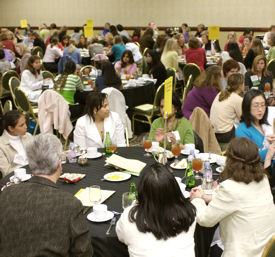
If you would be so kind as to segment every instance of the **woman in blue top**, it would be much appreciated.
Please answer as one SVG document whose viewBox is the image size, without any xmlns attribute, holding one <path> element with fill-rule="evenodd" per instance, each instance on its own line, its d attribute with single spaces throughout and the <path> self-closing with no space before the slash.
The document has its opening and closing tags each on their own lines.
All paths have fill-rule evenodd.
<svg viewBox="0 0 275 257">
<path fill-rule="evenodd" d="M 267 102 L 262 92 L 258 90 L 249 90 L 244 97 L 242 105 L 242 113 L 241 122 L 235 133 L 236 137 L 245 137 L 250 139 L 256 143 L 259 149 L 261 160 L 264 164 L 265 168 L 267 168 L 271 165 L 273 168 L 274 163 L 273 159 L 275 146 L 275 135 L 273 134 L 272 127 L 268 124 L 267 119 L 268 111 L 267 106 Z M 272 180 L 275 180 L 275 171 L 273 171 L 273 176 Z"/>
<path fill-rule="evenodd" d="M 111 49 L 109 53 L 108 54 L 109 56 L 112 55 L 114 56 L 114 61 L 116 62 L 120 60 L 123 53 L 126 49 L 125 45 L 123 43 L 121 36 L 118 35 L 114 37 L 114 44 Z"/>
</svg>

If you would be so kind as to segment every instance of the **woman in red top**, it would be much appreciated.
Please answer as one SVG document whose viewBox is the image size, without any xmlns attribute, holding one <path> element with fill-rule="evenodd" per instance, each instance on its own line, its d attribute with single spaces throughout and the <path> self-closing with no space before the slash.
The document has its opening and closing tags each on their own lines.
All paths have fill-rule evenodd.
<svg viewBox="0 0 275 257">
<path fill-rule="evenodd" d="M 205 65 L 207 61 L 206 58 L 205 49 L 202 49 L 200 46 L 200 42 L 196 37 L 189 39 L 188 43 L 189 49 L 188 48 L 185 52 L 186 58 L 186 63 L 194 63 L 198 65 L 200 67 L 201 71 L 204 71 L 204 65 Z"/>
<path fill-rule="evenodd" d="M 3 33 L 0 35 L 0 39 L 1 43 L 6 47 L 4 48 L 11 50 L 13 52 L 15 52 L 15 46 L 12 40 L 9 40 L 8 37 L 7 33 Z"/>
</svg>

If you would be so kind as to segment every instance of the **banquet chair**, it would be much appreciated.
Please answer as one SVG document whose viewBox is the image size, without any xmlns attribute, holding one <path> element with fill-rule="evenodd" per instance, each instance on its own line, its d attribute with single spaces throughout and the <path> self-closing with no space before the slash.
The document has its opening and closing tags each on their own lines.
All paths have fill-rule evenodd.
<svg viewBox="0 0 275 257">
<path fill-rule="evenodd" d="M 275 233 L 270 239 L 267 244 L 262 255 L 262 257 L 274 257 L 275 255 Z"/>
<path fill-rule="evenodd" d="M 0 103 L 0 112 L 3 116 L 3 106 L 1 100 Z"/>
<path fill-rule="evenodd" d="M 43 79 L 45 79 L 49 78 L 53 80 L 54 80 L 55 76 L 49 71 L 45 70 L 46 71 L 42 71 L 42 75 Z"/>
<path fill-rule="evenodd" d="M 10 91 L 13 101 L 14 104 L 17 109 L 19 109 L 19 106 L 16 100 L 15 95 L 14 93 L 16 88 L 20 86 L 20 80 L 16 77 L 11 77 L 9 81 L 9 87 Z"/>
<path fill-rule="evenodd" d="M 19 111 L 22 111 L 25 116 L 27 116 L 28 120 L 32 120 L 36 123 L 35 126 L 33 133 L 33 135 L 35 135 L 37 131 L 39 125 L 38 116 L 38 108 L 34 108 L 31 104 L 29 100 L 25 94 L 23 90 L 20 89 L 20 87 L 17 87 L 14 92 L 15 97 L 16 101 L 18 104 Z"/>
<path fill-rule="evenodd" d="M 189 77 L 189 78 L 184 88 L 182 95 L 182 105 L 183 105 L 187 96 L 188 92 L 192 89 L 193 85 L 192 86 L 193 82 L 192 84 L 193 80 L 192 81 L 193 76 L 192 73 Z"/>
<path fill-rule="evenodd" d="M 139 42 L 134 42 L 138 47 L 140 52 L 140 46 Z"/>
<path fill-rule="evenodd" d="M 85 70 L 88 69 L 89 69 L 89 74 L 92 70 L 95 74 L 96 75 L 97 75 L 97 71 L 96 67 L 95 67 L 91 65 L 85 65 L 87 66 L 83 66 L 80 70 L 80 71 L 84 76 L 85 74 Z"/>
<path fill-rule="evenodd" d="M 17 72 L 13 70 L 8 70 L 10 71 L 7 71 L 2 75 L 1 80 L 0 97 L 0 99 L 6 98 L 11 96 L 9 86 L 9 79 L 12 77 L 17 77 L 19 80 L 19 76 Z"/>
<path fill-rule="evenodd" d="M 153 104 L 144 104 L 137 106 L 133 108 L 132 121 L 132 125 L 133 135 L 135 131 L 135 121 L 143 123 L 148 124 L 151 126 L 153 117 L 158 115 L 159 116 L 160 116 L 160 112 L 157 106 L 157 105 L 159 102 L 161 96 L 163 95 L 164 91 L 164 83 L 158 87 L 158 88 L 155 94 Z"/>
<path fill-rule="evenodd" d="M 195 131 L 202 140 L 203 141 L 204 151 L 208 153 L 210 153 L 221 154 L 222 152 L 218 142 L 215 135 L 214 129 L 211 123 L 209 118 L 206 113 L 202 108 L 198 107 L 196 107 L 193 111 L 191 115 L 189 120 L 192 126 L 193 131 Z"/>
<path fill-rule="evenodd" d="M 3 108 L 3 114 L 6 114 L 7 112 L 12 110 L 12 104 L 11 100 L 6 100 L 6 101 Z"/>
<path fill-rule="evenodd" d="M 192 74 L 192 78 L 194 82 L 195 81 L 197 77 L 201 74 L 201 71 L 198 65 L 193 63 L 189 63 L 185 65 L 183 69 L 183 76 L 185 84 L 186 84 L 188 80 L 190 75 Z"/>
<path fill-rule="evenodd" d="M 274 58 L 268 62 L 267 69 L 272 72 L 273 77 L 275 80 L 275 58 Z"/>
<path fill-rule="evenodd" d="M 177 81 L 176 74 L 176 70 L 173 68 L 168 68 L 166 69 L 167 73 L 167 77 L 168 79 L 171 75 L 173 78 L 173 92 L 175 92 L 176 88 Z"/>
<path fill-rule="evenodd" d="M 40 57 L 42 59 L 44 55 L 43 52 L 42 48 L 40 46 L 36 46 L 32 49 L 31 54 L 32 55 L 36 55 Z"/>
<path fill-rule="evenodd" d="M 204 151 L 204 147 L 202 139 L 200 138 L 198 134 L 194 131 L 193 130 L 195 145 L 195 149 L 199 150 L 202 154 Z"/>
</svg>

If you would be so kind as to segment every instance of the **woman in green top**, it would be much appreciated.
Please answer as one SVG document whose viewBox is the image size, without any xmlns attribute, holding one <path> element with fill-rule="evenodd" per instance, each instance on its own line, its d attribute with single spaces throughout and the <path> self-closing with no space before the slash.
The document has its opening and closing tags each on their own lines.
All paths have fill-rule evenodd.
<svg viewBox="0 0 275 257">
<path fill-rule="evenodd" d="M 173 93 L 172 100 L 172 114 L 168 115 L 167 124 L 167 128 L 168 134 L 167 132 L 168 141 L 173 142 L 179 141 L 181 148 L 184 149 L 184 144 L 194 144 L 194 136 L 191 124 L 188 120 L 184 118 L 181 109 L 181 102 L 179 98 Z M 159 106 L 162 116 L 154 121 L 151 126 L 149 137 L 152 141 L 157 141 L 163 144 L 164 136 L 164 121 L 163 117 L 164 113 L 164 97 L 161 97 Z"/>
<path fill-rule="evenodd" d="M 60 75 L 58 75 L 55 79 L 55 88 L 58 93 L 60 93 L 69 104 L 69 108 L 71 113 L 72 118 L 81 116 L 83 112 L 84 107 L 82 103 L 76 104 L 75 103 L 74 99 L 76 91 L 83 91 L 83 87 L 81 78 L 77 75 L 77 73 L 76 64 L 72 61 L 68 61 L 65 66 L 64 72 Z"/>
</svg>

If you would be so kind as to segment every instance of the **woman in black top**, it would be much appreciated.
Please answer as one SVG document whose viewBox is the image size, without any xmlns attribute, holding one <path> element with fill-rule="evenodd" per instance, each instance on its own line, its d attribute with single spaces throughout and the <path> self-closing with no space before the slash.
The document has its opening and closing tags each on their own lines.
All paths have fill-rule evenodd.
<svg viewBox="0 0 275 257">
<path fill-rule="evenodd" d="M 152 75 L 154 79 L 157 79 L 157 81 L 155 84 L 155 89 L 157 89 L 159 85 L 161 85 L 167 77 L 167 72 L 164 66 L 160 60 L 160 58 L 158 52 L 155 50 L 148 49 L 146 53 L 147 69 L 147 74 Z"/>
<path fill-rule="evenodd" d="M 238 43 L 234 42 L 229 42 L 228 45 L 227 50 L 231 58 L 237 61 L 238 62 L 239 62 L 243 63 L 243 59 L 242 54 L 238 45 Z"/>
<path fill-rule="evenodd" d="M 265 56 L 264 48 L 262 44 L 260 39 L 259 38 L 255 38 L 252 40 L 252 44 L 251 47 L 248 52 L 244 60 L 244 65 L 245 65 L 247 69 L 251 69 L 254 59 L 257 55 L 260 55 Z"/>
<path fill-rule="evenodd" d="M 149 28 L 148 27 L 140 39 L 140 50 L 143 55 L 143 52 L 146 48 L 151 49 L 153 49 L 154 45 L 153 34 L 154 34 L 153 29 Z"/>
<path fill-rule="evenodd" d="M 41 47 L 43 51 L 43 53 L 45 53 L 46 47 L 43 40 L 37 32 L 34 32 L 33 34 L 34 38 L 33 45 L 34 47 L 37 46 Z"/>
</svg>

